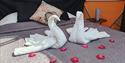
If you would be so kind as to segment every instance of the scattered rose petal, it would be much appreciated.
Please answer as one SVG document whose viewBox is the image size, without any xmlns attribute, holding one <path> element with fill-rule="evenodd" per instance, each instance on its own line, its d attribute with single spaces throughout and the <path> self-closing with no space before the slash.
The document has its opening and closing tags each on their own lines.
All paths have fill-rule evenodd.
<svg viewBox="0 0 125 63">
<path fill-rule="evenodd" d="M 104 60 L 105 58 L 106 57 L 102 54 L 98 54 L 97 53 L 96 58 L 100 60 Z"/>
<path fill-rule="evenodd" d="M 109 42 L 114 43 L 115 41 L 116 40 L 110 39 L 109 38 Z"/>
<path fill-rule="evenodd" d="M 50 63 L 56 63 L 57 62 L 57 58 L 55 57 L 51 57 L 50 59 Z"/>
<path fill-rule="evenodd" d="M 59 48 L 60 51 L 63 52 L 67 50 L 67 48 L 62 47 L 64 48 Z"/>
<path fill-rule="evenodd" d="M 71 59 L 72 63 L 76 63 L 79 62 L 79 58 L 75 57 L 74 57 L 72 58 Z"/>
<path fill-rule="evenodd" d="M 34 53 L 30 53 L 29 52 L 28 57 L 33 57 L 37 55 Z"/>
<path fill-rule="evenodd" d="M 102 44 L 97 47 L 100 49 L 105 49 L 106 48 L 105 45 Z"/>
<path fill-rule="evenodd" d="M 84 48 L 88 48 L 88 45 L 87 44 L 83 44 L 82 47 Z"/>
</svg>

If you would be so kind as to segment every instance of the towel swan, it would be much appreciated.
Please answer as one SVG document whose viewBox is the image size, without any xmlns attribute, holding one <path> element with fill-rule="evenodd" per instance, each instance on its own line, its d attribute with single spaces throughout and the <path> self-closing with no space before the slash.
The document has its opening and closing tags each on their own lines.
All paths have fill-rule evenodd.
<svg viewBox="0 0 125 63">
<path fill-rule="evenodd" d="M 92 28 L 84 27 L 84 18 L 83 20 L 84 16 L 83 18 L 83 13 L 79 11 L 77 11 L 75 24 L 74 25 L 72 28 L 67 28 L 66 31 L 70 34 L 69 41 L 72 42 L 78 43 L 85 44 L 89 43 L 92 39 L 93 40 L 100 38 L 109 37 L 111 36 L 107 33 L 105 32 L 100 32 L 96 29 Z"/>
<path fill-rule="evenodd" d="M 55 15 L 54 15 L 48 19 L 48 25 L 50 29 L 51 30 L 47 30 L 46 29 L 45 34 L 51 37 L 55 37 L 57 41 L 56 44 L 53 45 L 52 48 L 59 48 L 63 46 L 67 41 L 67 39 L 63 31 L 56 25 L 55 21 L 50 21 L 55 19 L 52 18 L 54 17 L 59 17 Z M 58 19 L 58 21 L 60 21 L 59 18 Z"/>
<path fill-rule="evenodd" d="M 50 29 L 50 30 L 45 31 L 45 33 L 47 36 L 42 35 L 38 34 L 30 35 L 30 38 L 25 38 L 26 42 L 25 45 L 29 45 L 30 46 L 26 47 L 15 48 L 14 53 L 14 55 L 20 55 L 29 53 L 34 52 L 40 51 L 45 49 L 53 47 L 51 48 L 59 48 L 63 46 L 67 41 L 66 37 L 63 32 L 56 24 L 55 20 L 60 21 L 59 17 L 57 15 L 53 15 L 49 17 L 48 20 L 48 25 Z"/>
</svg>

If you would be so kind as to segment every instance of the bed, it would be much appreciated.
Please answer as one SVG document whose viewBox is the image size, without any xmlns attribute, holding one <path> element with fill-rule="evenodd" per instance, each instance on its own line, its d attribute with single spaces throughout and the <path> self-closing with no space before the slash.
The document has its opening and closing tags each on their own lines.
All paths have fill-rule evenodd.
<svg viewBox="0 0 125 63">
<path fill-rule="evenodd" d="M 107 27 L 102 26 L 95 23 L 92 23 L 88 21 L 85 21 L 85 26 L 87 27 L 91 27 L 99 29 L 101 31 L 105 31 L 111 35 L 111 37 L 110 38 L 106 38 L 95 40 L 88 44 L 88 48 L 84 48 L 83 49 L 82 44 L 78 44 L 72 43 L 68 41 L 64 46 L 64 48 L 67 48 L 67 50 L 62 52 L 58 49 L 49 49 L 42 51 L 41 51 L 36 54 L 40 54 L 41 52 L 46 54 L 51 53 L 52 55 L 57 57 L 61 62 L 61 63 L 73 63 L 71 61 L 72 56 L 73 57 L 77 57 L 79 58 L 79 62 L 77 63 L 125 63 L 125 33 L 111 29 Z M 36 58 L 37 59 L 30 59 L 25 55 L 14 57 L 13 58 L 12 54 L 15 48 L 23 46 L 24 44 L 23 38 L 26 37 L 27 37 L 31 34 L 37 33 L 42 34 L 43 34 L 44 29 L 45 30 L 49 28 L 45 25 L 42 25 L 36 22 L 25 22 L 21 23 L 17 23 L 9 24 L 1 26 L 0 27 L 0 31 L 1 43 L 3 39 L 6 39 L 5 36 L 18 36 L 22 38 L 12 43 L 2 46 L 0 46 L 0 63 L 40 63 L 41 60 Z M 58 24 L 65 33 L 68 39 L 69 36 L 65 29 L 73 26 L 75 20 L 73 18 L 68 21 L 60 21 L 63 23 L 58 23 Z M 101 60 L 97 59 L 96 56 L 98 54 L 103 54 L 105 55 L 105 59 Z M 99 45 L 102 44 L 106 46 L 106 49 L 98 49 L 97 45 L 98 46 Z M 108 40 L 113 39 L 114 41 L 113 43 Z M 60 63 L 60 62 L 56 62 L 59 63 Z"/>
</svg>

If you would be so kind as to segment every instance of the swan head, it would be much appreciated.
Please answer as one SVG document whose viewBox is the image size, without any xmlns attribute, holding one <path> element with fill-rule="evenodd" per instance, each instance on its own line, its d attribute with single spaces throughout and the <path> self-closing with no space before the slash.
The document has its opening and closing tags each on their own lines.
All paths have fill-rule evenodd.
<svg viewBox="0 0 125 63">
<path fill-rule="evenodd" d="M 46 14 L 45 12 L 45 18 L 47 24 L 48 22 L 48 24 L 53 22 L 57 23 L 55 22 L 60 21 L 60 19 L 57 14 L 56 12 L 47 12 Z"/>
<path fill-rule="evenodd" d="M 59 17 L 56 15 L 51 15 L 48 19 L 48 25 L 50 25 L 51 23 L 51 25 L 55 23 L 57 23 L 57 21 L 61 21 Z"/>
<path fill-rule="evenodd" d="M 51 15 L 48 19 L 48 21 L 61 21 L 59 17 L 56 15 Z"/>
<path fill-rule="evenodd" d="M 53 28 L 53 26 L 56 27 L 54 26 L 58 26 L 56 25 L 57 21 L 61 21 L 59 17 L 56 15 L 51 15 L 48 19 L 48 24 L 49 28 Z"/>
<path fill-rule="evenodd" d="M 84 17 L 82 12 L 81 11 L 77 11 L 76 15 L 76 19 L 77 21 L 82 20 L 83 20 Z"/>
</svg>

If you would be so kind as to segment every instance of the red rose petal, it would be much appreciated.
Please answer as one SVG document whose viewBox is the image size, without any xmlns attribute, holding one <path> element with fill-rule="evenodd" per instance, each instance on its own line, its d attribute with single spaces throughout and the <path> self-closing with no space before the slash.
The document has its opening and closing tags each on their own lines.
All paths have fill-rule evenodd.
<svg viewBox="0 0 125 63">
<path fill-rule="evenodd" d="M 88 45 L 87 44 L 83 44 L 82 47 L 84 48 L 88 48 Z"/>
<path fill-rule="evenodd" d="M 72 59 L 71 57 L 71 61 L 74 63 L 75 63 L 79 62 L 79 58 L 75 57 L 73 57 Z"/>
<path fill-rule="evenodd" d="M 114 43 L 115 41 L 116 40 L 110 39 L 109 38 L 109 42 Z"/>
<path fill-rule="evenodd" d="M 60 51 L 63 52 L 67 50 L 67 48 L 62 47 L 64 48 L 59 48 Z"/>
<path fill-rule="evenodd" d="M 30 53 L 29 52 L 28 57 L 33 57 L 37 55 L 34 53 Z"/>
<path fill-rule="evenodd" d="M 51 57 L 50 59 L 50 63 L 56 63 L 57 62 L 57 58 L 55 57 Z"/>
<path fill-rule="evenodd" d="M 105 49 L 106 48 L 105 45 L 102 44 L 97 47 L 100 49 Z"/>
<path fill-rule="evenodd" d="M 98 54 L 97 53 L 96 58 L 100 60 L 104 60 L 105 58 L 106 57 L 102 54 Z"/>
</svg>

